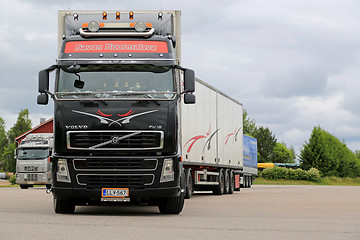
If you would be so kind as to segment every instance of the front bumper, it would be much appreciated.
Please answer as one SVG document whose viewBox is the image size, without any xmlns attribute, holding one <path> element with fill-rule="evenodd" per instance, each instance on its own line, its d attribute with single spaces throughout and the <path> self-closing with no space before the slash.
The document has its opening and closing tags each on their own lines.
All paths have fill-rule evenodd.
<svg viewBox="0 0 360 240">
<path fill-rule="evenodd" d="M 76 198 L 83 198 L 92 199 L 96 200 L 101 198 L 101 189 L 96 189 L 74 188 L 67 188 L 53 187 L 52 189 L 54 197 L 63 199 Z M 135 190 L 130 189 L 129 198 L 157 198 L 172 197 L 179 196 L 180 192 L 180 186 L 176 187 L 158 188 Z"/>
<path fill-rule="evenodd" d="M 129 188 L 129 198 L 153 198 L 174 197 L 180 195 L 180 173 L 182 168 L 182 164 L 179 156 L 174 155 L 172 156 L 121 157 L 91 156 L 84 157 L 68 156 L 54 156 L 53 161 L 53 184 L 52 188 L 54 197 L 60 199 L 90 199 L 97 202 L 101 197 L 101 192 L 102 188 Z M 71 183 L 57 181 L 56 175 L 58 159 L 66 159 L 70 175 Z M 160 182 L 164 159 L 170 158 L 174 160 L 174 181 Z"/>
<path fill-rule="evenodd" d="M 16 183 L 20 185 L 42 185 L 51 184 L 51 178 L 49 172 L 40 172 L 42 173 L 36 172 L 21 172 L 16 174 Z"/>
</svg>

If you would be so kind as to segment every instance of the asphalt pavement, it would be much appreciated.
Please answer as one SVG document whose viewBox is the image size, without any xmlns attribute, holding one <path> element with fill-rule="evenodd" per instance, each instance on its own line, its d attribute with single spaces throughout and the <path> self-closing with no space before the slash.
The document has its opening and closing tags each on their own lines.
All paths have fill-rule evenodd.
<svg viewBox="0 0 360 240">
<path fill-rule="evenodd" d="M 165 239 L 259 239 L 274 240 L 284 239 L 299 240 L 309 239 L 340 240 L 347 239 L 360 240 L 360 187 L 318 186 L 275 186 L 255 185 L 250 189 L 244 189 L 231 195 L 215 196 L 210 193 L 197 193 L 190 200 L 186 200 L 183 212 L 179 215 L 163 215 L 159 213 L 157 207 L 137 206 L 77 207 L 73 215 L 54 214 L 52 206 L 52 195 L 47 195 L 44 188 L 32 188 L 24 191 L 19 188 L 0 188 L 0 239 L 52 239 L 154 239 L 158 240 Z"/>
</svg>

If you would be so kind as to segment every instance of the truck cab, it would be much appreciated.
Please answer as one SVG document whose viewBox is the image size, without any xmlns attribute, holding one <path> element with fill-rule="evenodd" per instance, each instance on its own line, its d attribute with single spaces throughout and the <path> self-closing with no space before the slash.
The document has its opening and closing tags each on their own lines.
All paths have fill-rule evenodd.
<svg viewBox="0 0 360 240">
<path fill-rule="evenodd" d="M 180 66 L 180 12 L 176 11 L 163 12 L 91 11 L 59 11 L 59 56 L 55 65 L 40 71 L 38 104 L 47 104 L 49 95 L 54 101 L 54 151 L 52 162 L 54 209 L 56 213 L 73 213 L 76 205 L 82 205 L 118 203 L 148 203 L 158 205 L 160 212 L 176 214 L 181 212 L 184 202 L 184 174 L 181 159 L 179 116 L 180 101 L 190 104 L 195 102 L 194 90 L 195 82 L 193 71 Z M 55 88 L 53 93 L 49 89 L 49 75 L 50 71 L 55 71 Z"/>
<path fill-rule="evenodd" d="M 25 139 L 21 143 L 16 152 L 16 183 L 19 184 L 21 189 L 26 189 L 35 185 L 46 185 L 47 189 L 51 187 L 51 171 L 50 156 L 52 155 L 53 147 L 53 134 L 49 133 L 38 133 L 27 135 Z"/>
</svg>

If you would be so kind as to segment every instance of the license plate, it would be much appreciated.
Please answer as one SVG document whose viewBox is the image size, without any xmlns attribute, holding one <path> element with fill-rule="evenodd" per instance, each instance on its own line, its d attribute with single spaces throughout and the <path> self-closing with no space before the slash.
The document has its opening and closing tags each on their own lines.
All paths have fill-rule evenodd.
<svg viewBox="0 0 360 240">
<path fill-rule="evenodd" d="M 129 195 L 129 189 L 127 188 L 102 188 L 102 197 L 128 197 Z"/>
</svg>

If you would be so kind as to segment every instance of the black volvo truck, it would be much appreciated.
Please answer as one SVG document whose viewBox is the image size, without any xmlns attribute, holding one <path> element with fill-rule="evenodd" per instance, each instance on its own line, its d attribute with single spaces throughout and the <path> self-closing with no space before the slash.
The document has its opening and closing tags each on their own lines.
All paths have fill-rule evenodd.
<svg viewBox="0 0 360 240">
<path fill-rule="evenodd" d="M 95 205 L 121 203 L 127 203 L 157 205 L 161 213 L 177 214 L 182 211 L 184 203 L 185 176 L 182 164 L 179 122 L 180 104 L 195 104 L 195 82 L 194 71 L 180 66 L 180 11 L 157 12 L 153 11 L 59 11 L 59 56 L 55 64 L 39 72 L 38 104 L 48 104 L 49 96 L 54 100 L 54 151 L 52 159 L 52 189 L 55 213 L 74 213 L 76 205 Z M 49 74 L 55 70 L 55 90 L 49 90 Z"/>
</svg>

